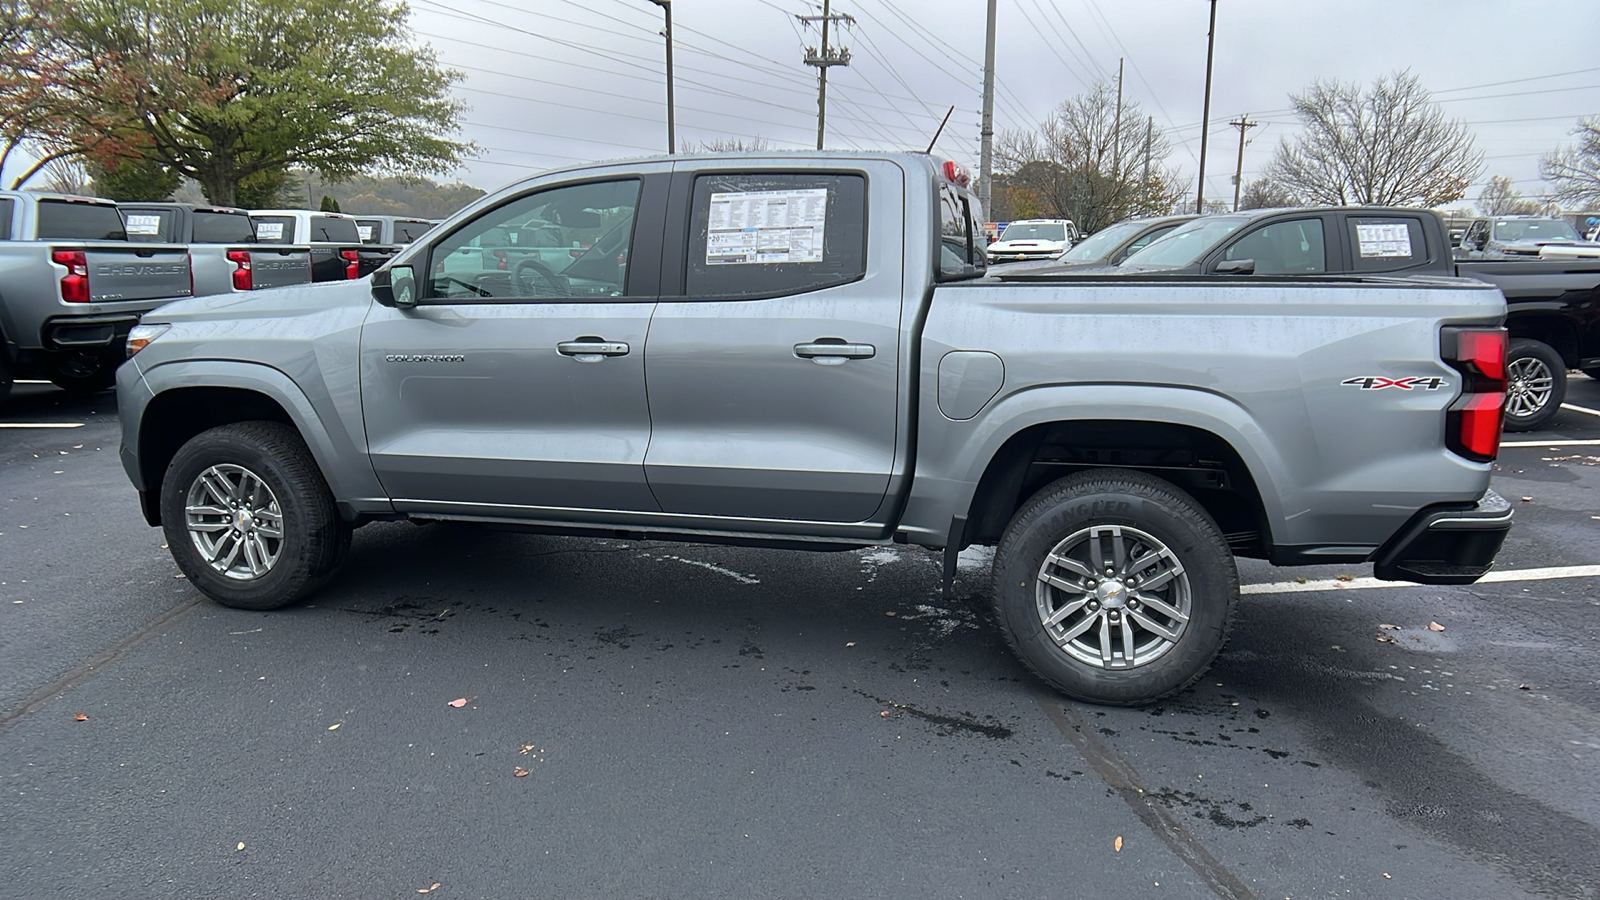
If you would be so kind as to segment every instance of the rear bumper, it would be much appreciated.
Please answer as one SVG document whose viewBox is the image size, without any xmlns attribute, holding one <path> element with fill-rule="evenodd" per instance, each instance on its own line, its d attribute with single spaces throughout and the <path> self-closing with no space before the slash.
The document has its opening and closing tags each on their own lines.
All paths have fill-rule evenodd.
<svg viewBox="0 0 1600 900">
<path fill-rule="evenodd" d="M 1429 507 L 1420 511 L 1373 556 L 1375 577 L 1381 580 L 1408 581 L 1425 584 L 1471 584 L 1488 572 L 1512 524 L 1513 512 L 1510 503 L 1490 489 L 1475 505 L 1465 508 L 1455 505 Z"/>
<path fill-rule="evenodd" d="M 48 350 L 97 350 L 120 345 L 145 311 L 79 316 L 60 316 L 46 319 L 41 329 L 41 345 Z"/>
</svg>

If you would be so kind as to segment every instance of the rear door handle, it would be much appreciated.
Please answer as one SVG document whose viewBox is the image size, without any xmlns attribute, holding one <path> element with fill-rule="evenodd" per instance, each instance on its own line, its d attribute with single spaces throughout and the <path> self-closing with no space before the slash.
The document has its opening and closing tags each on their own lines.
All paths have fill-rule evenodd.
<svg viewBox="0 0 1600 900">
<path fill-rule="evenodd" d="M 602 337 L 585 336 L 572 341 L 561 342 L 557 344 L 558 352 L 582 362 L 597 362 L 608 356 L 624 356 L 630 352 L 630 345 L 624 342 L 605 341 Z"/>
<path fill-rule="evenodd" d="M 876 349 L 874 345 L 861 343 L 848 343 L 838 339 L 820 339 L 816 342 L 796 344 L 793 349 L 795 356 L 805 359 L 811 359 L 820 364 L 839 364 L 850 359 L 865 359 L 875 357 Z"/>
</svg>

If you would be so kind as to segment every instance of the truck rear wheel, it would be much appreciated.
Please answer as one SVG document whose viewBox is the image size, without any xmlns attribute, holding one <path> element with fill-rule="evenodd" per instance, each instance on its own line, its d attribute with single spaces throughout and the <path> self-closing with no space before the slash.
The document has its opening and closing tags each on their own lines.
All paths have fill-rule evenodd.
<svg viewBox="0 0 1600 900">
<path fill-rule="evenodd" d="M 182 573 L 203 593 L 225 606 L 255 610 L 278 609 L 318 589 L 341 563 L 350 542 L 350 528 L 338 516 L 331 494 L 307 447 L 293 429 L 277 422 L 234 423 L 205 431 L 182 446 L 169 464 L 161 491 L 161 514 L 168 545 Z"/>
<path fill-rule="evenodd" d="M 1553 348 L 1537 340 L 1521 338 L 1511 341 L 1506 358 L 1507 392 L 1505 402 L 1504 426 L 1506 431 L 1519 432 L 1540 428 L 1558 413 L 1566 393 L 1566 365 Z"/>
<path fill-rule="evenodd" d="M 1216 524 L 1198 503 L 1169 482 L 1131 470 L 1107 469 L 1076 473 L 1048 485 L 1026 502 L 1009 524 L 996 553 L 993 578 L 993 608 L 1006 640 L 1027 668 L 1071 698 L 1104 704 L 1137 705 L 1154 701 L 1188 687 L 1205 673 L 1226 641 L 1240 590 L 1232 555 Z"/>
</svg>

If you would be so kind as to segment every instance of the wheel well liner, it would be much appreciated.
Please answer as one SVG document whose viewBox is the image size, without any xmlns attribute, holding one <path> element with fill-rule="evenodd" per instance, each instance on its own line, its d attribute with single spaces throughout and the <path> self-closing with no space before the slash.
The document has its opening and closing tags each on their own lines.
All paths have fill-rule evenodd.
<svg viewBox="0 0 1600 900">
<path fill-rule="evenodd" d="M 1578 326 L 1570 320 L 1557 315 L 1527 315 L 1509 317 L 1507 327 L 1510 338 L 1536 340 L 1550 346 L 1568 366 L 1576 366 L 1580 356 L 1580 343 Z"/>
<path fill-rule="evenodd" d="M 1172 423 L 1089 420 L 1049 422 L 1033 425 L 1010 437 L 991 459 L 979 481 L 968 514 L 962 545 L 997 543 L 1015 512 L 1039 489 L 1065 475 L 1095 467 L 1114 467 L 1141 471 L 1163 479 L 1186 491 L 1215 519 L 1236 555 L 1265 557 L 1271 545 L 1270 529 L 1258 486 L 1239 453 L 1226 440 L 1200 428 Z"/>
<path fill-rule="evenodd" d="M 221 387 L 184 387 L 164 391 L 153 398 L 146 407 L 140 421 L 138 454 L 141 473 L 147 491 L 152 497 L 158 496 L 166 468 L 179 449 L 196 435 L 218 426 L 247 421 L 273 421 L 296 427 L 294 421 L 278 402 L 267 395 L 249 389 Z M 147 518 L 158 505 L 146 504 Z"/>
</svg>

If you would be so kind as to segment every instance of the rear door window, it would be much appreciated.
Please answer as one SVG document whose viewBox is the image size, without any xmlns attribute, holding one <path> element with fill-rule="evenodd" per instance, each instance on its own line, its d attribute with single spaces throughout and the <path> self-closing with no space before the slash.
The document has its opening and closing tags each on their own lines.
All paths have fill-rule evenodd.
<svg viewBox="0 0 1600 900">
<path fill-rule="evenodd" d="M 362 242 L 355 220 L 325 216 L 311 216 L 309 240 L 316 242 L 327 242 L 357 244 Z"/>
<path fill-rule="evenodd" d="M 38 217 L 37 238 L 43 240 L 59 239 L 82 240 L 107 240 L 122 241 L 128 239 L 121 214 L 115 206 L 109 204 L 51 200 L 41 200 L 38 204 Z"/>
<path fill-rule="evenodd" d="M 1395 271 L 1426 263 L 1428 259 L 1425 239 L 1421 221 L 1412 217 L 1377 217 L 1364 216 L 1347 219 L 1346 236 L 1350 247 L 1352 271 L 1361 273 Z"/>
<path fill-rule="evenodd" d="M 295 242 L 295 219 L 291 216 L 251 216 L 257 241 L 261 243 L 280 244 L 291 244 Z"/>
<path fill-rule="evenodd" d="M 255 235 L 250 217 L 243 213 L 227 213 L 196 210 L 193 214 L 193 241 L 199 243 L 255 243 Z"/>
<path fill-rule="evenodd" d="M 398 221 L 393 224 L 394 232 L 394 242 L 398 244 L 408 244 L 425 234 L 432 227 L 432 223 L 426 222 L 414 222 Z"/>
<path fill-rule="evenodd" d="M 1225 251 L 1224 258 L 1228 260 L 1254 260 L 1256 275 L 1297 274 L 1318 274 L 1327 272 L 1323 225 L 1320 218 L 1303 219 L 1275 222 L 1246 233 Z"/>
<path fill-rule="evenodd" d="M 852 173 L 762 173 L 705 173 L 694 180 L 685 292 L 692 298 L 790 295 L 842 285 L 864 278 L 866 268 L 866 177 Z"/>
</svg>

